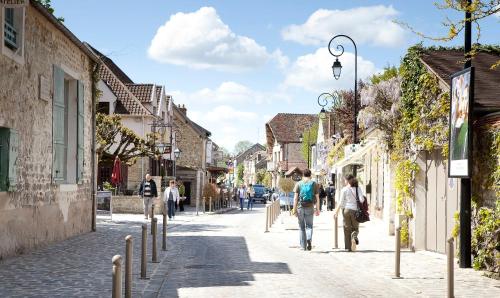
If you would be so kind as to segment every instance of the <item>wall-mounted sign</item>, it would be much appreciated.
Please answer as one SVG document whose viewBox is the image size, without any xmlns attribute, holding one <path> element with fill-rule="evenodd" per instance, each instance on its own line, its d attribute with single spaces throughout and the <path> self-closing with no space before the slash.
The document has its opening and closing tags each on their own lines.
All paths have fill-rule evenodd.
<svg viewBox="0 0 500 298">
<path fill-rule="evenodd" d="M 469 124 L 472 111 L 473 95 L 474 69 L 471 67 L 452 75 L 451 80 L 451 105 L 449 121 L 449 164 L 448 171 L 449 177 L 458 178 L 466 178 L 470 177 L 470 156 L 471 140 L 470 136 L 471 128 Z"/>
<path fill-rule="evenodd" d="M 48 102 L 49 100 L 50 102 L 51 96 L 50 92 L 51 90 L 51 85 L 49 81 L 45 76 L 41 75 L 40 74 L 39 81 L 39 97 L 40 99 Z"/>
</svg>

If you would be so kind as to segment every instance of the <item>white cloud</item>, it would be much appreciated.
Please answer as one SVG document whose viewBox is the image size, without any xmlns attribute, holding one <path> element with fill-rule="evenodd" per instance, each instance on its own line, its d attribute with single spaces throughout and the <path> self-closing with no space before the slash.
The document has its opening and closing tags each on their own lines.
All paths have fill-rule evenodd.
<svg viewBox="0 0 500 298">
<path fill-rule="evenodd" d="M 314 53 L 298 57 L 287 72 L 284 82 L 284 87 L 295 87 L 320 94 L 322 92 L 344 89 L 352 89 L 354 85 L 354 54 L 346 52 L 338 59 L 343 65 L 341 76 L 339 80 L 334 79 L 331 66 L 335 58 L 329 53 L 326 47 L 320 48 Z M 358 79 L 365 79 L 373 74 L 378 72 L 373 62 L 364 59 L 358 55 Z"/>
<path fill-rule="evenodd" d="M 206 104 L 220 104 L 224 103 L 237 104 L 257 104 L 270 103 L 278 101 L 290 102 L 290 97 L 282 92 L 266 92 L 254 90 L 244 85 L 231 81 L 222 82 L 217 88 L 204 88 L 192 93 L 186 93 L 179 91 L 175 91 L 167 92 L 174 96 L 174 101 L 178 103 L 183 103 L 189 105 L 199 105 L 201 101 Z"/>
<path fill-rule="evenodd" d="M 298 25 L 290 25 L 282 30 L 282 37 L 286 40 L 294 41 L 302 44 L 311 45 L 322 45 L 327 44 L 332 37 L 337 34 L 345 34 L 350 36 L 358 43 L 370 44 L 380 46 L 396 47 L 401 45 L 405 40 L 405 32 L 402 27 L 392 21 L 400 13 L 391 6 L 377 5 L 379 6 L 361 7 L 344 10 L 333 10 L 319 9 L 312 14 L 304 24 Z M 350 42 L 345 40 L 341 42 L 347 44 Z"/>
<path fill-rule="evenodd" d="M 237 141 L 244 140 L 252 140 L 257 139 L 258 129 L 260 125 L 264 126 L 259 120 L 259 115 L 254 112 L 244 111 L 236 109 L 228 105 L 221 105 L 207 111 L 191 110 L 187 111 L 189 117 L 194 121 L 212 132 L 212 138 L 217 144 L 226 148 L 231 151 Z"/>
<path fill-rule="evenodd" d="M 266 48 L 249 37 L 238 35 L 231 30 L 221 19 L 213 7 L 202 7 L 197 12 L 185 13 L 180 12 L 171 16 L 169 20 L 157 30 L 156 34 L 152 40 L 148 52 L 149 56 L 153 59 L 160 62 L 186 66 L 198 69 L 213 69 L 231 71 L 238 71 L 252 69 L 261 66 L 274 59 L 280 66 L 287 58 L 278 50 L 273 53 L 268 52 Z"/>
</svg>

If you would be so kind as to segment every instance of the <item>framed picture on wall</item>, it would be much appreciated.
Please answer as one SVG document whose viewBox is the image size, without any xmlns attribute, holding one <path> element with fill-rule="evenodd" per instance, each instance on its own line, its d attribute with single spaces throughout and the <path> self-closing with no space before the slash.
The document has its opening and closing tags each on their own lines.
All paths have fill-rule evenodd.
<svg viewBox="0 0 500 298">
<path fill-rule="evenodd" d="M 474 69 L 470 67 L 454 74 L 451 77 L 450 109 L 449 126 L 449 159 L 448 176 L 454 178 L 469 178 L 471 171 L 470 159 L 471 149 L 471 122 L 473 95 Z"/>
</svg>

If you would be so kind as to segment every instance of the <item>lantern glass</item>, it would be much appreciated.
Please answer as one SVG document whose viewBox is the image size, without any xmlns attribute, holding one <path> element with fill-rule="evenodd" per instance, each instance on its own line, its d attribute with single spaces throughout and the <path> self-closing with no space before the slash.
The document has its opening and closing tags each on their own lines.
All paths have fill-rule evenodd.
<svg viewBox="0 0 500 298">
<path fill-rule="evenodd" d="M 326 110 L 323 108 L 322 108 L 319 114 L 320 121 L 321 120 L 325 120 L 326 118 Z"/>
<path fill-rule="evenodd" d="M 174 155 L 177 160 L 179 158 L 181 154 L 181 150 L 177 148 L 174 150 Z"/>
<path fill-rule="evenodd" d="M 341 74 L 342 66 L 339 60 L 337 59 L 336 59 L 332 66 L 332 69 L 334 78 L 338 80 L 339 79 Z"/>
</svg>

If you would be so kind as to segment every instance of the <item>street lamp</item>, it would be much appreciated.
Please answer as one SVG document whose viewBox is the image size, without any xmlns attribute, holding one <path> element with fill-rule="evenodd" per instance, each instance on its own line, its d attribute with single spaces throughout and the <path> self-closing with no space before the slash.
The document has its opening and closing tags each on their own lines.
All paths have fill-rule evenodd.
<svg viewBox="0 0 500 298">
<path fill-rule="evenodd" d="M 180 156 L 182 152 L 179 148 L 176 148 L 174 151 L 174 155 L 177 160 Z"/>
<path fill-rule="evenodd" d="M 354 103 L 353 107 L 354 113 L 354 117 L 353 140 L 353 144 L 357 144 L 357 48 L 356 44 L 352 38 L 344 34 L 340 34 L 335 36 L 329 41 L 328 46 L 329 51 L 331 55 L 335 57 L 336 59 L 332 66 L 333 77 L 337 80 L 340 78 L 342 67 L 341 63 L 338 59 L 344 52 L 344 47 L 339 44 L 335 48 L 341 52 L 339 54 L 335 54 L 331 49 L 332 43 L 336 38 L 343 37 L 349 39 L 352 43 L 354 47 L 355 55 L 355 59 L 354 82 Z M 353 171 L 354 176 L 356 176 L 356 167 L 354 164 Z"/>
<path fill-rule="evenodd" d="M 342 103 L 342 98 L 340 94 L 336 91 L 332 93 L 324 92 L 319 95 L 317 100 L 318 104 L 321 108 L 321 110 L 319 116 L 321 120 L 325 120 L 327 115 L 326 116 L 327 112 L 324 107 L 328 104 L 329 98 L 332 102 L 332 108 L 334 109 L 339 107 Z M 334 118 L 334 133 L 336 133 L 336 122 Z"/>
</svg>

